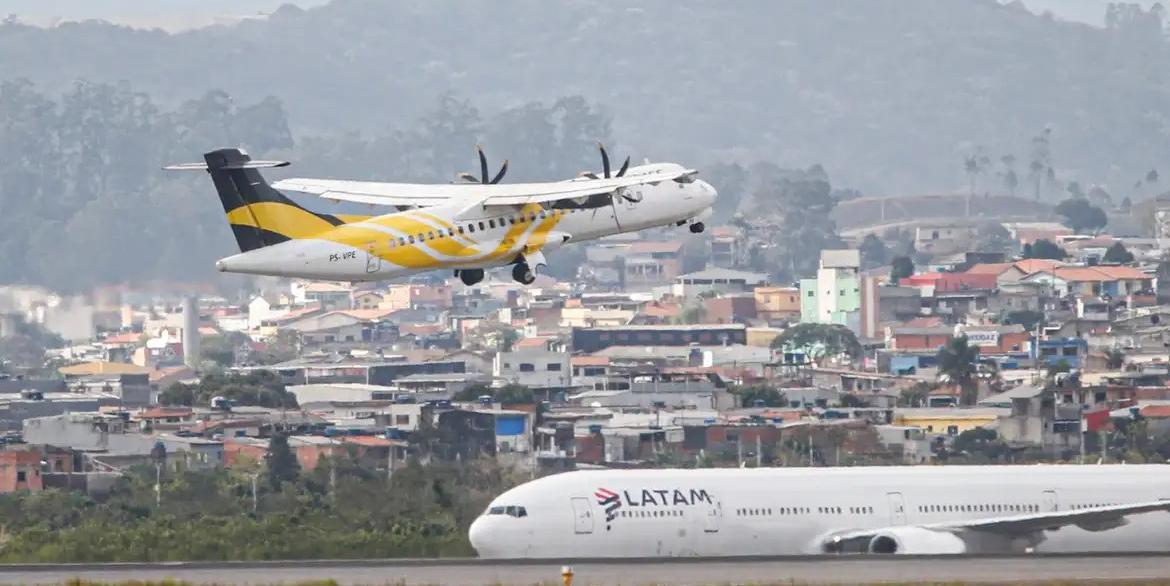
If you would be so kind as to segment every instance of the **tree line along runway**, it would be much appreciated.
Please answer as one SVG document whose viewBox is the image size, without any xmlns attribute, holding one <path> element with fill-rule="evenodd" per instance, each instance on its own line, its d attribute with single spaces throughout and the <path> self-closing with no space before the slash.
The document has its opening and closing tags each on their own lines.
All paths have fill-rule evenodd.
<svg viewBox="0 0 1170 586">
<path fill-rule="evenodd" d="M 572 566 L 575 585 L 711 585 L 741 583 L 768 584 L 855 584 L 893 582 L 1001 583 L 1073 580 L 1103 583 L 1122 581 L 1164 579 L 1170 585 L 1170 555 L 1136 554 L 1102 554 L 999 556 L 875 556 L 624 560 L 481 560 L 477 559 L 227 562 L 90 564 L 17 564 L 0 566 L 0 584 L 61 584 L 73 579 L 101 582 L 175 580 L 198 584 L 293 584 L 306 581 L 333 580 L 340 584 L 389 584 L 462 586 L 560 584 L 562 566 Z"/>
</svg>

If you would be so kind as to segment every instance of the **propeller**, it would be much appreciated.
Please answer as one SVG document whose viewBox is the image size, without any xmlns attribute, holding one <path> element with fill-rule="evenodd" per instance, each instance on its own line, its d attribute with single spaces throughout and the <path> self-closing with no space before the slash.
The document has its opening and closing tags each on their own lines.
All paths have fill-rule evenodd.
<svg viewBox="0 0 1170 586">
<path fill-rule="evenodd" d="M 493 184 L 499 183 L 506 173 L 509 162 L 505 159 L 496 175 L 489 179 L 489 172 L 488 163 L 481 144 L 476 146 L 480 166 L 480 177 L 478 178 L 471 174 L 465 172 L 458 175 L 460 179 L 470 183 Z"/>
<path fill-rule="evenodd" d="M 603 167 L 602 178 L 611 178 L 622 177 L 628 170 L 630 162 L 630 156 L 626 158 L 616 174 L 611 174 L 611 166 L 607 150 L 602 143 L 598 142 L 598 147 L 601 155 Z M 592 171 L 585 171 L 580 174 L 581 177 L 592 179 L 599 179 L 598 175 Z"/>
<path fill-rule="evenodd" d="M 603 174 L 604 178 L 611 178 L 611 170 L 609 158 L 607 151 L 602 143 L 598 143 L 598 147 L 602 158 L 603 168 Z M 623 177 L 629 167 L 631 157 L 627 156 L 619 170 L 613 177 Z"/>
</svg>

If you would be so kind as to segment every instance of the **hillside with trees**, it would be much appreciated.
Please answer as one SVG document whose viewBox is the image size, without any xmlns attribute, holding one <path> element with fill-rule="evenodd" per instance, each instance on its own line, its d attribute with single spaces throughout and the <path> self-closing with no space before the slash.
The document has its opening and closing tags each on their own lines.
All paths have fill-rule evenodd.
<svg viewBox="0 0 1170 586">
<path fill-rule="evenodd" d="M 700 169 L 721 191 L 717 220 L 726 221 L 737 213 L 777 212 L 777 226 L 804 232 L 769 243 L 757 263 L 786 278 L 806 273 L 819 248 L 836 243 L 833 209 L 861 189 L 865 194 L 944 193 L 1012 194 L 1055 206 L 1075 182 L 1098 207 L 1100 198 L 1137 203 L 1162 190 L 1156 168 L 1170 148 L 1170 58 L 1160 9 L 1113 8 L 1103 29 L 1063 22 L 990 0 L 877 0 L 857 4 L 801 0 L 724 3 L 642 0 L 619 4 L 590 0 L 556 5 L 535 0 L 455 2 L 337 0 L 308 10 L 286 5 L 268 17 L 174 34 L 91 21 L 38 29 L 11 16 L 0 23 L 0 271 L 0 282 L 36 283 L 73 291 L 108 282 L 208 279 L 213 260 L 234 249 L 207 177 L 165 175 L 162 164 L 195 160 L 212 147 L 242 145 L 259 157 L 292 159 L 294 175 L 441 182 L 475 165 L 473 145 L 483 142 L 494 161 L 511 160 L 507 180 L 562 179 L 599 166 L 594 141 L 606 141 L 615 155 L 679 160 Z M 786 253 L 793 239 L 811 243 L 808 250 Z"/>
<path fill-rule="evenodd" d="M 0 69 L 6 78 L 28 78 L 50 93 L 60 93 L 77 79 L 128 83 L 164 104 L 176 104 L 215 87 L 249 104 L 273 94 L 285 102 L 297 133 L 397 128 L 430 110 L 436 97 L 446 92 L 473 98 L 487 113 L 575 94 L 606 107 L 613 116 L 619 140 L 636 156 L 675 157 L 705 163 L 745 154 L 795 168 L 818 162 L 841 174 L 842 183 L 888 192 L 965 186 L 963 159 L 982 145 L 995 163 L 1008 152 L 1015 156 L 1022 185 L 1026 183 L 1033 138 L 1047 127 L 1052 131 L 1051 161 L 1059 170 L 1078 170 L 1088 180 L 1130 185 L 1166 151 L 1170 113 L 1169 60 L 1160 11 L 1125 6 L 1112 12 L 1104 29 L 1060 21 L 992 0 L 878 0 L 862 3 L 801 0 L 726 3 L 644 0 L 618 4 L 589 0 L 562 5 L 530 0 L 455 2 L 337 0 L 307 11 L 287 4 L 268 18 L 175 34 L 114 26 L 95 21 L 43 29 L 9 22 L 0 35 Z M 392 177 L 400 171 L 387 165 L 379 172 Z M 499 153 L 525 163 L 519 153 Z"/>
</svg>

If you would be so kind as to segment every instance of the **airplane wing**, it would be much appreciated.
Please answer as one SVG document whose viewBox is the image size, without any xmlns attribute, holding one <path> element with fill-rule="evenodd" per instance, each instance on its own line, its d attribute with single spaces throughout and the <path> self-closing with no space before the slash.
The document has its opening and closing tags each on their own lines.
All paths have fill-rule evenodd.
<svg viewBox="0 0 1170 586">
<path fill-rule="evenodd" d="M 503 205 L 511 206 L 585 197 L 598 194 L 612 193 L 625 188 L 671 180 L 694 173 L 693 170 L 679 168 L 618 178 L 602 179 L 581 179 L 557 182 L 506 184 L 416 184 L 294 178 L 277 181 L 272 186 L 278 189 L 311 194 L 327 199 L 377 205 L 425 207 L 450 203 L 481 204 L 485 206 Z"/>
<path fill-rule="evenodd" d="M 925 554 L 946 553 L 976 553 L 964 538 L 964 534 L 979 533 L 1008 538 L 1037 534 L 1069 526 L 1075 526 L 1088 531 L 1105 531 L 1128 524 L 1127 516 L 1158 511 L 1170 511 L 1170 500 L 1149 502 L 997 517 L 965 521 L 898 526 L 836 533 L 824 537 L 820 545 L 821 550 L 827 552 L 852 551 L 863 551 L 877 537 L 888 537 L 892 542 L 901 544 L 894 549 L 885 553 Z"/>
</svg>

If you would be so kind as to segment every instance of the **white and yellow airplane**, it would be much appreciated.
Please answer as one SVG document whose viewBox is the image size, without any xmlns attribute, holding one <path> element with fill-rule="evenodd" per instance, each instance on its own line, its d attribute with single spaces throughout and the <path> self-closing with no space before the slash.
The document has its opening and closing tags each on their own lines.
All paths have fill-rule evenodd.
<svg viewBox="0 0 1170 586">
<path fill-rule="evenodd" d="M 480 150 L 481 180 L 464 173 L 459 184 L 415 184 L 293 178 L 268 185 L 257 169 L 289 165 L 281 161 L 254 161 L 240 149 L 227 148 L 205 153 L 205 162 L 168 166 L 169 170 L 207 170 L 211 176 L 241 251 L 216 262 L 217 269 L 227 272 L 346 281 L 369 281 L 393 279 L 437 269 L 453 269 L 466 285 L 482 281 L 485 269 L 513 265 L 513 279 L 528 285 L 546 264 L 545 253 L 566 244 L 660 226 L 689 224 L 691 232 L 702 232 L 717 192 L 710 184 L 695 178 L 696 171 L 669 162 L 628 167 L 629 160 L 611 177 L 608 157 L 602 147 L 603 175 L 587 173 L 573 180 L 542 183 L 499 184 L 508 162 L 489 180 L 486 160 Z M 278 189 L 317 195 L 326 199 L 393 207 L 395 212 L 373 216 L 334 215 L 311 212 L 284 196 Z"/>
</svg>

